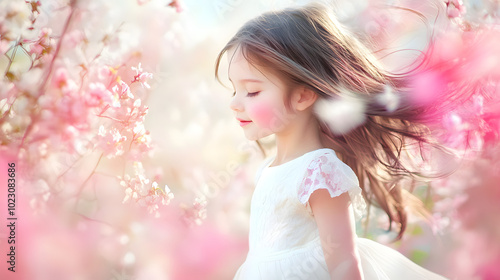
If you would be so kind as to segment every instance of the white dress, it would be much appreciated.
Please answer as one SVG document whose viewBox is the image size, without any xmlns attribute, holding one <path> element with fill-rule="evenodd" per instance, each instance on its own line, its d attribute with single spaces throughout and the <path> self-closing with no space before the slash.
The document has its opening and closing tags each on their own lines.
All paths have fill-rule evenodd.
<svg viewBox="0 0 500 280">
<path fill-rule="evenodd" d="M 306 153 L 299 157 L 277 166 L 269 166 L 275 157 L 269 158 L 262 163 L 255 177 L 256 186 L 251 200 L 249 238 L 249 251 L 245 261 L 236 272 L 233 280 L 277 280 L 284 279 L 291 280 L 308 279 L 330 280 L 330 278 L 321 244 L 318 230 L 308 202 L 309 197 L 315 189 L 326 188 L 333 198 L 347 191 L 352 199 L 351 214 L 359 218 L 365 206 L 358 180 L 352 169 L 341 161 L 331 149 L 323 148 Z M 417 265 L 395 250 L 371 240 L 357 237 L 356 243 L 365 280 L 397 279 L 412 280 L 438 280 L 447 279 Z"/>
</svg>

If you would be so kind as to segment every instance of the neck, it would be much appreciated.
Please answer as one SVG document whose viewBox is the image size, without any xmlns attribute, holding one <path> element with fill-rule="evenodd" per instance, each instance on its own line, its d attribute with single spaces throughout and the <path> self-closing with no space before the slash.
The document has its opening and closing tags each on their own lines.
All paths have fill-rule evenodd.
<svg viewBox="0 0 500 280">
<path fill-rule="evenodd" d="M 313 150 L 324 148 L 321 139 L 321 133 L 318 122 L 312 114 L 305 115 L 307 116 L 295 118 L 293 124 L 288 127 L 279 133 L 276 133 L 276 142 L 277 152 L 275 160 L 275 165 L 279 165 Z"/>
</svg>

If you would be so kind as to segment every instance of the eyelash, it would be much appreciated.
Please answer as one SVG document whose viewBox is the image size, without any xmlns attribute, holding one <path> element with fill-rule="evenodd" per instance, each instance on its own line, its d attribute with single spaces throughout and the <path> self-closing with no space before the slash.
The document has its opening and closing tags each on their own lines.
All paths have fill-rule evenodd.
<svg viewBox="0 0 500 280">
<path fill-rule="evenodd" d="M 261 92 L 259 91 L 256 92 L 248 93 L 247 94 L 248 97 L 253 97 L 257 95 L 257 94 Z M 233 92 L 232 96 L 234 97 L 236 93 L 237 92 Z"/>
</svg>

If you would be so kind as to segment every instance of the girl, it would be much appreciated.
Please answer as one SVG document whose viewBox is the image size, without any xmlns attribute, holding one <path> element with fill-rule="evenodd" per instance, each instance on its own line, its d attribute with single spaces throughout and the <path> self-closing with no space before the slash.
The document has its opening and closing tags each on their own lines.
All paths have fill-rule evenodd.
<svg viewBox="0 0 500 280">
<path fill-rule="evenodd" d="M 411 196 L 395 183 L 402 175 L 414 175 L 403 166 L 400 154 L 408 140 L 425 142 L 423 130 L 415 122 L 418 111 L 400 100 L 396 109 L 381 101 L 384 88 L 403 88 L 404 80 L 387 74 L 374 61 L 367 50 L 357 41 L 318 3 L 305 6 L 266 13 L 246 23 L 220 52 L 216 62 L 216 75 L 219 80 L 218 71 L 222 56 L 227 53 L 229 61 L 228 76 L 235 89 L 230 105 L 248 140 L 256 140 L 272 134 L 276 136 L 277 154 L 262 163 L 256 175 L 256 186 L 251 203 L 249 250 L 246 260 L 237 271 L 234 279 L 405 279 L 446 279 L 415 264 L 398 252 L 373 241 L 356 236 L 354 219 L 360 215 L 365 207 L 365 199 L 372 200 L 386 212 L 390 221 L 399 224 L 399 239 L 403 234 L 406 224 L 405 204 Z M 346 92 L 356 94 L 349 99 L 352 105 L 346 110 L 364 110 L 364 117 L 353 116 L 347 119 L 328 121 L 319 114 L 320 105 Z M 346 130 L 345 125 L 356 127 Z"/>
</svg>

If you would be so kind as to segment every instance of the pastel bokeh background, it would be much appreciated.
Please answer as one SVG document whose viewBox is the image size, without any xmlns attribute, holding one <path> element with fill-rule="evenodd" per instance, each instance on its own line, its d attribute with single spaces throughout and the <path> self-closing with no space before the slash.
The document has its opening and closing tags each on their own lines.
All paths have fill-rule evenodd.
<svg viewBox="0 0 500 280">
<path fill-rule="evenodd" d="M 307 3 L 311 1 L 250 1 L 236 0 L 178 1 L 158 0 L 96 1 L 51 0 L 43 1 L 0 0 L 0 187 L 0 217 L 1 279 L 183 279 L 231 279 L 248 252 L 248 216 L 256 169 L 265 157 L 273 152 L 273 136 L 263 139 L 266 156 L 256 144 L 245 139 L 228 106 L 232 91 L 215 81 L 214 63 L 217 53 L 244 22 L 265 11 Z M 500 6 L 497 0 L 460 2 L 456 0 L 402 1 L 339 0 L 326 2 L 335 6 L 336 16 L 364 41 L 370 42 L 384 66 L 398 74 L 410 69 L 425 53 L 429 69 L 415 76 L 414 102 L 429 106 L 428 122 L 440 140 L 455 150 L 456 159 L 436 158 L 436 166 L 451 165 L 457 170 L 451 176 L 416 186 L 414 190 L 433 213 L 430 222 L 414 216 L 402 241 L 390 243 L 395 234 L 385 231 L 388 225 L 384 215 L 372 207 L 369 220 L 360 221 L 358 235 L 374 239 L 398 250 L 419 264 L 453 279 L 500 279 L 500 224 L 497 217 L 500 212 L 500 152 L 498 144 L 500 101 L 500 34 L 497 28 Z M 7 217 L 16 217 L 15 238 L 15 272 L 9 271 L 10 235 Z M 8 180 L 15 174 L 16 198 L 13 216 L 8 211 Z M 15 169 L 9 170 L 8 163 L 15 163 Z"/>
</svg>

